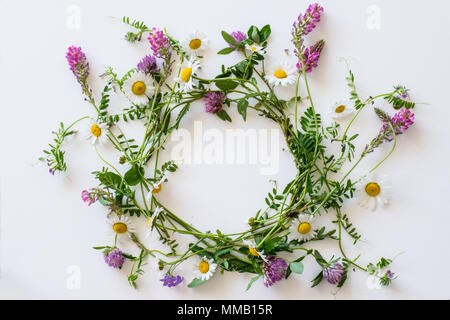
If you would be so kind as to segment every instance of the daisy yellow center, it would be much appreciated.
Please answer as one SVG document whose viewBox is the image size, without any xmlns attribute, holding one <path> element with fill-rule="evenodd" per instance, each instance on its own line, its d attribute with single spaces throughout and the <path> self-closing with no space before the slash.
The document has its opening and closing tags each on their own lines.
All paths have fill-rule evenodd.
<svg viewBox="0 0 450 320">
<path fill-rule="evenodd" d="M 274 72 L 274 75 L 276 78 L 283 79 L 287 77 L 287 73 L 282 69 L 279 69 Z"/>
<path fill-rule="evenodd" d="M 101 135 L 102 131 L 100 127 L 98 126 L 100 125 L 95 124 L 91 126 L 90 130 L 93 136 L 94 135 L 95 137 L 99 137 Z"/>
<path fill-rule="evenodd" d="M 133 82 L 132 88 L 132 92 L 136 95 L 141 95 L 145 93 L 146 89 L 146 84 L 142 81 L 138 81 L 134 83 Z"/>
<path fill-rule="evenodd" d="M 152 220 L 151 218 L 148 218 L 146 223 L 147 227 L 149 227 L 150 229 Z"/>
<path fill-rule="evenodd" d="M 250 46 L 250 50 L 253 52 L 257 50 L 257 47 L 253 46 Z"/>
<path fill-rule="evenodd" d="M 380 193 L 381 189 L 378 183 L 374 182 L 370 182 L 365 186 L 365 190 L 368 195 L 374 197 L 378 195 Z"/>
<path fill-rule="evenodd" d="M 113 225 L 113 228 L 114 232 L 119 233 L 117 234 L 122 234 L 126 232 L 127 230 L 128 229 L 126 224 L 124 223 L 118 222 Z"/>
<path fill-rule="evenodd" d="M 160 192 L 162 188 L 162 184 L 160 182 L 155 189 L 154 187 L 153 191 L 152 189 L 152 194 L 156 194 Z"/>
<path fill-rule="evenodd" d="M 307 234 L 311 231 L 311 227 L 310 223 L 306 222 L 303 222 L 299 224 L 297 229 L 300 234 Z"/>
<path fill-rule="evenodd" d="M 200 262 L 198 267 L 200 272 L 203 273 L 207 273 L 209 270 L 209 263 L 206 261 L 202 261 Z"/>
<path fill-rule="evenodd" d="M 202 43 L 202 41 L 200 39 L 196 38 L 197 39 L 193 39 L 189 42 L 189 46 L 192 50 L 196 50 L 200 48 Z"/>
<path fill-rule="evenodd" d="M 252 255 L 256 256 L 260 256 L 258 252 L 252 247 L 249 247 L 249 250 Z"/>
<path fill-rule="evenodd" d="M 339 105 L 339 106 L 335 108 L 335 113 L 339 113 L 337 114 L 344 112 L 346 108 L 344 105 Z"/>
<path fill-rule="evenodd" d="M 181 77 L 182 81 L 187 82 L 190 80 L 192 73 L 192 68 L 188 67 L 188 68 L 183 69 L 181 73 Z"/>
</svg>

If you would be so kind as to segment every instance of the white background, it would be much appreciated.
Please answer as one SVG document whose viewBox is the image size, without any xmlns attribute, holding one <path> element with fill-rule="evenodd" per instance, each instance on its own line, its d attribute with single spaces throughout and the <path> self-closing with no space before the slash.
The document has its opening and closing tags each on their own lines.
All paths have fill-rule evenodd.
<svg viewBox="0 0 450 320">
<path fill-rule="evenodd" d="M 284 48 L 293 49 L 289 41 L 291 25 L 298 13 L 306 9 L 308 1 L 131 1 L 1 1 L 0 26 L 2 43 L 0 51 L 1 111 L 1 182 L 0 298 L 14 298 L 211 299 L 215 298 L 284 299 L 354 299 L 449 298 L 449 215 L 448 202 L 450 170 L 448 165 L 449 147 L 449 127 L 448 84 L 450 65 L 448 35 L 449 1 L 321 1 L 325 8 L 324 19 L 308 40 L 326 39 L 326 46 L 318 67 L 310 78 L 313 95 L 319 112 L 325 113 L 329 105 L 348 96 L 345 80 L 346 70 L 339 57 L 349 57 L 361 95 L 365 97 L 387 91 L 399 82 L 410 88 L 413 100 L 430 103 L 416 107 L 416 124 L 398 139 L 398 147 L 392 156 L 378 171 L 389 176 L 393 186 L 389 207 L 373 213 L 358 207 L 354 200 L 347 202 L 343 210 L 351 216 L 365 240 L 354 247 L 347 238 L 344 246 L 351 258 L 361 253 L 360 263 L 376 262 L 380 256 L 393 257 L 403 251 L 391 267 L 399 276 L 390 287 L 377 290 L 367 288 L 367 274 L 352 271 L 346 286 L 334 296 L 335 288 L 324 282 L 316 288 L 310 288 L 310 281 L 320 269 L 310 258 L 305 263 L 305 272 L 267 289 L 258 281 L 248 293 L 245 289 L 251 276 L 244 274 L 216 274 L 212 280 L 193 290 L 184 285 L 171 289 L 162 287 L 153 260 L 149 260 L 137 291 L 129 287 L 126 280 L 129 264 L 119 271 L 107 267 L 100 254 L 90 247 L 110 243 L 106 234 L 105 210 L 100 206 L 87 207 L 80 199 L 80 191 L 96 185 L 90 173 L 102 166 L 95 153 L 80 134 L 69 139 L 65 146 L 69 169 L 66 174 L 49 175 L 46 167 L 36 161 L 60 121 L 67 123 L 93 111 L 82 99 L 79 87 L 68 69 L 64 55 L 69 44 L 80 45 L 87 54 L 91 67 L 91 84 L 97 94 L 104 84 L 97 76 L 110 64 L 119 73 L 124 73 L 149 51 L 147 41 L 132 46 L 122 39 L 129 29 L 118 20 L 108 18 L 126 15 L 144 21 L 151 26 L 164 26 L 179 40 L 195 29 L 206 31 L 210 39 L 210 49 L 206 56 L 202 76 L 209 77 L 216 75 L 220 63 L 230 64 L 238 58 L 233 55 L 224 57 L 213 54 L 225 46 L 219 31 L 247 30 L 250 24 L 261 26 L 269 22 L 273 31 L 270 44 L 268 63 L 286 58 Z M 272 185 L 268 179 L 277 179 L 281 187 L 295 175 L 292 160 L 286 152 L 280 151 L 280 169 L 276 176 L 261 176 L 257 165 L 191 165 L 182 167 L 167 184 L 158 198 L 180 216 L 204 230 L 219 228 L 226 233 L 243 229 L 242 221 L 264 206 L 264 197 Z M 233 123 L 227 124 L 204 112 L 202 104 L 197 104 L 183 121 L 181 126 L 192 131 L 194 120 L 203 120 L 203 128 L 275 128 L 273 124 L 254 115 L 245 124 L 235 111 L 231 111 Z M 351 130 L 362 133 L 357 143 L 360 148 L 377 133 L 379 124 L 374 113 L 368 109 Z M 67 28 L 68 7 L 75 4 L 80 8 L 80 29 Z M 380 29 L 367 28 L 368 8 L 374 4 L 380 11 Z M 75 290 L 67 288 L 70 265 L 79 267 L 81 286 Z M 390 148 L 384 146 L 365 160 L 359 174 L 381 159 Z M 328 258 L 338 253 L 336 241 L 313 244 Z M 190 281 L 192 266 L 188 260 L 179 271 Z M 117 155 L 107 147 L 101 150 L 110 161 L 115 161 Z M 157 241 L 149 238 L 145 242 L 151 248 L 159 247 Z M 324 214 L 321 221 L 329 226 L 333 216 Z M 126 249 L 136 253 L 134 247 L 125 245 Z"/>
</svg>

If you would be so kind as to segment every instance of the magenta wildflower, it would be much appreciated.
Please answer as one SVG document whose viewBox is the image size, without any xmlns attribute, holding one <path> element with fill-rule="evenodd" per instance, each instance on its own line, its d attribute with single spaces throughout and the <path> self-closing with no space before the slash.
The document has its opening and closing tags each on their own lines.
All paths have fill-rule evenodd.
<svg viewBox="0 0 450 320">
<path fill-rule="evenodd" d="M 108 252 L 105 252 L 104 255 L 104 259 L 107 264 L 111 267 L 116 268 L 121 268 L 125 260 L 121 250 L 117 248 L 113 250 Z"/>
<path fill-rule="evenodd" d="M 297 69 L 302 70 L 303 66 L 303 62 L 304 60 L 305 68 L 305 72 L 310 73 L 313 69 L 314 68 L 318 66 L 318 61 L 325 42 L 322 39 L 315 44 L 309 48 L 305 49 L 299 60 L 297 64 Z"/>
<path fill-rule="evenodd" d="M 157 28 L 152 28 L 148 38 L 152 50 L 155 57 L 161 58 L 165 60 L 167 62 L 169 61 L 171 57 L 170 44 L 168 38 L 165 36 L 163 31 Z"/>
<path fill-rule="evenodd" d="M 336 263 L 328 267 L 323 270 L 323 277 L 331 284 L 335 285 L 342 281 L 344 277 L 345 273 L 345 268 L 340 263 Z"/>
<path fill-rule="evenodd" d="M 315 3 L 310 5 L 304 14 L 299 14 L 297 21 L 294 22 L 293 27 L 292 34 L 294 38 L 299 38 L 304 36 L 308 34 L 316 27 L 316 23 L 320 22 L 321 14 L 324 10 L 319 4 Z"/>
<path fill-rule="evenodd" d="M 231 35 L 234 39 L 238 45 L 243 41 L 247 39 L 247 34 L 241 31 L 234 31 L 236 32 L 232 32 Z M 232 46 L 230 43 L 229 46 Z"/>
<path fill-rule="evenodd" d="M 181 283 L 184 279 L 185 278 L 179 275 L 178 275 L 175 277 L 165 274 L 167 275 L 163 276 L 165 277 L 159 280 L 163 282 L 163 286 L 172 287 L 176 286 Z"/>
<path fill-rule="evenodd" d="M 84 84 L 89 74 L 89 64 L 87 61 L 86 56 L 82 51 L 81 47 L 70 46 L 67 51 L 66 58 L 69 64 L 71 70 L 77 79 L 80 84 Z"/>
<path fill-rule="evenodd" d="M 151 55 L 146 55 L 137 65 L 138 70 L 146 74 L 149 74 L 156 73 L 158 70 L 157 62 L 155 57 Z"/>
<path fill-rule="evenodd" d="M 222 109 L 222 106 L 226 98 L 224 93 L 220 92 L 210 91 L 205 95 L 203 99 L 205 103 L 205 108 L 206 112 L 211 113 L 216 113 Z"/>
<path fill-rule="evenodd" d="M 88 190 L 83 190 L 81 194 L 81 197 L 84 202 L 88 203 L 88 206 L 92 205 L 94 203 L 99 199 L 100 195 L 100 193 L 95 189 L 90 189 L 94 191 L 89 192 Z"/>
<path fill-rule="evenodd" d="M 263 264 L 264 280 L 264 284 L 267 288 L 271 286 L 276 282 L 283 280 L 285 277 L 288 266 L 287 262 L 283 259 L 278 257 L 268 256 Z"/>
<path fill-rule="evenodd" d="M 415 115 L 410 110 L 406 109 L 403 109 L 396 113 L 391 120 L 394 127 L 398 133 L 396 134 L 400 134 L 407 130 L 414 122 L 414 119 Z"/>
</svg>

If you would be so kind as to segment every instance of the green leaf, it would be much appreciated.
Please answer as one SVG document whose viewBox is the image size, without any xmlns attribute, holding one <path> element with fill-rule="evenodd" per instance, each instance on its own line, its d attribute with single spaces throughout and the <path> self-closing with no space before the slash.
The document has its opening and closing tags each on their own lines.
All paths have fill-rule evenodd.
<svg viewBox="0 0 450 320">
<path fill-rule="evenodd" d="M 271 30 L 270 25 L 266 25 L 260 30 L 259 35 L 260 33 L 260 41 L 262 42 L 266 41 L 269 37 L 271 33 Z"/>
<path fill-rule="evenodd" d="M 248 291 L 250 289 L 254 282 L 255 282 L 262 276 L 260 275 L 253 277 L 250 281 L 247 287 L 246 291 Z"/>
<path fill-rule="evenodd" d="M 228 121 L 230 122 L 232 121 L 230 117 L 227 112 L 223 109 L 219 111 L 216 114 L 218 117 L 224 121 Z"/>
<path fill-rule="evenodd" d="M 229 54 L 234 51 L 235 51 L 235 47 L 228 47 L 226 48 L 225 48 L 221 50 L 218 52 L 216 53 L 218 54 L 225 55 Z"/>
<path fill-rule="evenodd" d="M 124 178 L 128 185 L 132 186 L 136 185 L 140 182 L 142 181 L 144 174 L 144 169 L 143 167 L 139 167 L 136 165 L 135 165 L 125 173 Z"/>
<path fill-rule="evenodd" d="M 231 80 L 218 80 L 214 82 L 219 89 L 224 90 L 233 89 L 237 87 L 239 84 L 238 82 Z"/>
<path fill-rule="evenodd" d="M 234 46 L 236 46 L 236 42 L 234 38 L 231 35 L 224 31 L 221 32 L 222 36 L 226 42 Z"/>
<path fill-rule="evenodd" d="M 191 283 L 190 282 L 187 286 L 190 288 L 194 288 L 200 285 L 205 282 L 206 282 L 206 280 L 202 280 L 197 278 L 194 278 Z"/>
<path fill-rule="evenodd" d="M 304 266 L 302 262 L 291 262 L 289 266 L 291 271 L 298 274 L 302 274 L 304 269 Z"/>
<path fill-rule="evenodd" d="M 248 101 L 246 100 L 240 100 L 238 104 L 237 105 L 238 110 L 239 114 L 241 114 L 245 122 L 246 120 L 247 111 L 248 105 Z"/>
</svg>

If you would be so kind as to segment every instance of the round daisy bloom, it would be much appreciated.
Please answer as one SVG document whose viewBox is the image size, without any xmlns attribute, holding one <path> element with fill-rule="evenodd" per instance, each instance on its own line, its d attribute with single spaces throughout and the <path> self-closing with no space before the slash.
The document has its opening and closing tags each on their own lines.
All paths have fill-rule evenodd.
<svg viewBox="0 0 450 320">
<path fill-rule="evenodd" d="M 245 49 L 251 53 L 253 54 L 255 53 L 259 53 L 261 54 L 263 50 L 264 49 L 260 46 L 254 43 L 255 44 L 246 44 Z"/>
<path fill-rule="evenodd" d="M 162 189 L 162 185 L 166 180 L 166 176 L 164 175 L 159 181 L 152 184 L 149 192 L 147 195 L 147 200 L 150 201 L 153 195 L 156 194 L 160 193 Z"/>
<path fill-rule="evenodd" d="M 313 217 L 309 214 L 300 214 L 297 218 L 293 220 L 289 230 L 291 237 L 300 241 L 307 241 L 315 237 L 315 232 L 316 226 Z"/>
<path fill-rule="evenodd" d="M 192 54 L 197 55 L 201 54 L 206 48 L 207 50 L 209 39 L 208 41 L 207 35 L 201 32 L 197 31 L 196 32 L 189 34 L 189 36 L 185 39 L 184 43 L 184 47 L 186 48 L 188 52 Z"/>
<path fill-rule="evenodd" d="M 108 139 L 106 134 L 107 130 L 107 124 L 103 123 L 101 124 L 96 121 L 93 120 L 95 119 L 91 119 L 85 129 L 85 137 L 90 140 L 93 145 L 97 143 L 98 141 L 101 145 L 102 144 L 106 143 Z"/>
<path fill-rule="evenodd" d="M 263 250 L 257 250 L 255 241 L 252 239 L 248 240 L 245 240 L 244 243 L 245 244 L 248 246 L 250 254 L 251 254 L 256 257 L 260 257 L 262 260 L 266 261 L 266 257 Z"/>
<path fill-rule="evenodd" d="M 136 105 L 143 106 L 147 104 L 149 99 L 154 93 L 154 87 L 152 83 L 152 79 L 149 76 L 142 72 L 139 71 L 132 74 L 131 77 L 124 82 L 123 87 L 125 93 L 129 100 Z"/>
<path fill-rule="evenodd" d="M 330 109 L 329 113 L 332 119 L 337 120 L 337 121 L 346 119 L 347 118 L 354 113 L 354 109 L 352 105 L 351 107 L 351 102 L 347 100 L 348 101 L 340 101 L 334 104 Z"/>
<path fill-rule="evenodd" d="M 175 80 L 179 85 L 181 91 L 186 92 L 191 91 L 196 83 L 192 76 L 195 74 L 200 67 L 200 63 L 193 55 L 189 60 L 186 66 L 181 66 L 179 75 Z"/>
<path fill-rule="evenodd" d="M 274 67 L 269 73 L 265 75 L 265 79 L 272 85 L 277 86 L 284 86 L 295 83 L 297 78 L 296 73 L 297 75 L 297 69 L 292 65 L 286 62 L 282 62 Z"/>
<path fill-rule="evenodd" d="M 137 230 L 136 229 L 134 224 L 129 217 L 122 216 L 124 215 L 118 216 L 114 215 L 114 216 L 108 218 L 108 221 L 110 225 L 109 233 L 112 235 L 120 237 L 120 236 L 125 235 L 129 235 L 129 233 L 133 233 Z"/>
<path fill-rule="evenodd" d="M 194 272 L 197 278 L 201 279 L 202 280 L 208 280 L 214 273 L 217 267 L 217 265 L 214 261 L 213 259 L 209 259 L 205 257 L 202 257 L 194 267 Z"/>
<path fill-rule="evenodd" d="M 386 174 L 379 178 L 377 174 L 370 173 L 366 175 L 357 183 L 356 188 L 357 188 L 356 195 L 357 200 L 360 206 L 367 208 L 373 211 L 377 208 L 378 205 L 383 206 L 388 204 L 389 189 L 391 188 L 391 184 L 388 180 Z"/>
</svg>

